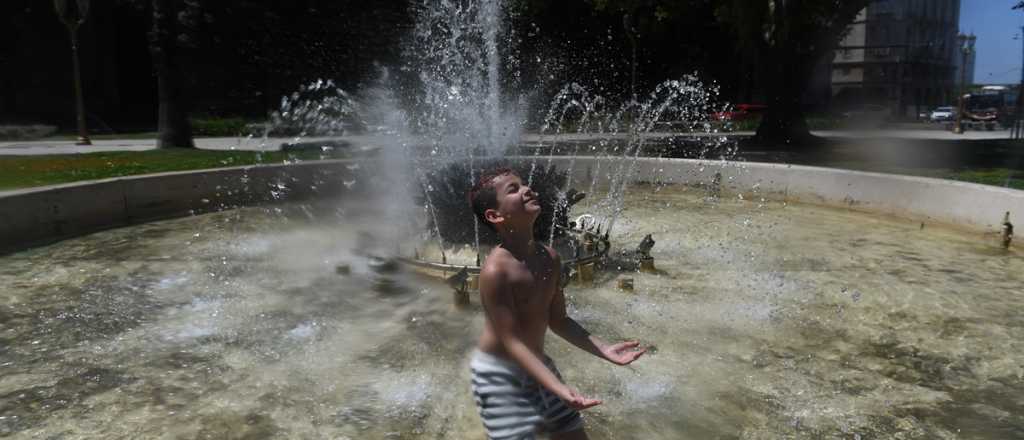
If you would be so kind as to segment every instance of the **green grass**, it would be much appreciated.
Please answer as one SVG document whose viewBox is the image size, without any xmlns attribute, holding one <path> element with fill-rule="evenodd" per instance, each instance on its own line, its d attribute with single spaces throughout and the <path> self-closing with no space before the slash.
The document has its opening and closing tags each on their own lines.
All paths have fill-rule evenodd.
<svg viewBox="0 0 1024 440">
<path fill-rule="evenodd" d="M 186 149 L 162 149 L 134 152 L 104 152 L 81 154 L 26 156 L 0 156 L 0 190 L 4 190 L 151 173 L 219 168 L 248 165 L 327 159 L 344 157 L 342 151 L 338 150 L 331 154 L 325 154 L 318 151 L 286 152 L 218 151 Z M 832 162 L 818 165 L 829 167 L 947 179 L 1004 187 L 1009 180 L 1009 187 L 1024 190 L 1024 173 L 1005 168 L 965 169 L 912 168 L 877 166 L 853 162 Z"/>
<path fill-rule="evenodd" d="M 995 169 L 955 170 L 936 170 L 934 177 L 989 185 L 1002 187 L 1007 186 L 1016 189 L 1024 190 L 1024 172 L 1017 172 L 1013 170 L 1002 168 Z"/>
<path fill-rule="evenodd" d="M 161 149 L 135 152 L 99 152 L 95 153 L 29 156 L 0 156 L 0 190 L 6 190 L 29 187 L 152 173 L 219 168 L 257 164 L 269 164 L 298 161 L 340 158 L 342 153 L 326 154 L 316 151 L 288 152 L 216 151 L 188 149 Z"/>
<path fill-rule="evenodd" d="M 158 133 L 154 132 L 141 132 L 137 133 L 100 134 L 90 134 L 89 137 L 92 140 L 101 140 L 140 139 L 156 139 Z M 31 142 L 42 141 L 75 141 L 79 138 L 76 133 L 62 133 L 49 136 L 43 138 L 26 140 Z"/>
<path fill-rule="evenodd" d="M 815 166 L 819 166 L 872 172 L 904 175 L 951 180 L 1024 190 L 1024 171 L 1020 171 L 1004 168 L 951 169 L 947 168 L 916 168 L 881 166 L 852 162 L 834 162 Z"/>
<path fill-rule="evenodd" d="M 834 130 L 844 128 L 844 121 L 838 118 L 827 116 L 807 116 L 805 120 L 810 130 Z M 748 119 L 729 122 L 730 128 L 734 131 L 756 131 L 762 119 L 759 115 Z"/>
</svg>

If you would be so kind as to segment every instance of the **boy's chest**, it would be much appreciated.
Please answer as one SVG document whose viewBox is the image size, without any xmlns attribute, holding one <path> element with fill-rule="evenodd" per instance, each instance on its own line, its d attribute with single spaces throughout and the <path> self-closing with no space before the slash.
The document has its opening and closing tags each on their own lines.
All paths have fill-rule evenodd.
<svg viewBox="0 0 1024 440">
<path fill-rule="evenodd" d="M 531 270 L 524 268 L 511 273 L 508 280 L 511 289 L 514 293 L 517 305 L 520 309 L 537 307 L 546 309 L 552 298 L 555 288 L 556 280 L 553 275 L 553 271 L 547 269 Z"/>
</svg>

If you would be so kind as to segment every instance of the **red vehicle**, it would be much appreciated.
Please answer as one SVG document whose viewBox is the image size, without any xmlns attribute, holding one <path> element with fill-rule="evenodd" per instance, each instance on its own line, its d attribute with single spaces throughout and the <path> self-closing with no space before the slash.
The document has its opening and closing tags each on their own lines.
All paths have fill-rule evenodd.
<svg viewBox="0 0 1024 440">
<path fill-rule="evenodd" d="M 767 106 L 759 104 L 737 104 L 729 110 L 720 112 L 715 112 L 711 114 L 711 119 L 718 121 L 739 121 L 752 119 L 761 115 L 767 110 Z"/>
<path fill-rule="evenodd" d="M 964 119 L 979 122 L 999 122 L 1005 126 L 1009 125 L 1016 115 L 1016 94 L 1004 86 L 985 86 L 978 92 L 964 95 Z"/>
</svg>

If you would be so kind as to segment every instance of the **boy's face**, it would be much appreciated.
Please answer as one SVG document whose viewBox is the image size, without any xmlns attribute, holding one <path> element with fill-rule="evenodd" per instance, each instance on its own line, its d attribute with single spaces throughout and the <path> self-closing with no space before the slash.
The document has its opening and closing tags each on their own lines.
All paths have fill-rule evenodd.
<svg viewBox="0 0 1024 440">
<path fill-rule="evenodd" d="M 513 229 L 518 228 L 532 228 L 532 224 L 541 212 L 541 206 L 539 202 L 539 196 L 523 183 L 520 177 L 511 173 L 495 177 L 492 183 L 496 193 L 497 203 L 496 209 L 490 209 L 485 212 L 485 218 L 496 226 Z"/>
</svg>

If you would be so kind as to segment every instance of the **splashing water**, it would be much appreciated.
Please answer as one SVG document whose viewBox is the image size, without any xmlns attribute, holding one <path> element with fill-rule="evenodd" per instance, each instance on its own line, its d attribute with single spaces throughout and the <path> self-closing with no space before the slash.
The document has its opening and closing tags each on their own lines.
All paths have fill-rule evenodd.
<svg viewBox="0 0 1024 440">
<path fill-rule="evenodd" d="M 710 114 L 729 108 L 718 101 L 719 87 L 705 85 L 695 73 L 678 80 L 669 80 L 660 84 L 643 100 L 631 100 L 613 111 L 605 112 L 607 100 L 576 83 L 567 84 L 553 99 L 541 130 L 542 135 L 560 135 L 568 129 L 578 134 L 590 135 L 597 145 L 591 148 L 596 164 L 587 194 L 593 201 L 601 165 L 606 162 L 611 169 L 606 171 L 611 182 L 604 197 L 588 206 L 588 213 L 594 216 L 606 232 L 610 231 L 620 215 L 628 183 L 633 180 L 639 158 L 644 155 L 649 136 L 657 129 L 667 125 L 702 140 L 701 158 L 709 151 L 722 151 L 727 139 L 719 134 L 720 129 L 711 123 Z M 580 150 L 580 143 L 572 146 L 568 169 L 571 178 L 560 192 L 556 209 L 565 210 L 569 207 L 565 199 L 566 193 L 572 185 L 573 168 Z M 556 142 L 546 147 L 543 143 L 534 150 L 531 170 L 535 168 L 541 149 L 547 148 L 549 166 L 555 154 Z M 615 145 L 610 140 L 622 136 L 626 137 L 625 145 Z M 727 148 L 721 159 L 726 159 L 735 154 L 735 149 Z"/>
<path fill-rule="evenodd" d="M 283 97 L 279 109 L 271 114 L 269 122 L 264 133 L 265 137 L 273 134 L 295 136 L 297 140 L 307 136 L 342 136 L 348 134 L 358 127 L 357 116 L 359 112 L 359 105 L 351 95 L 335 85 L 332 80 L 318 80 L 301 87 L 290 95 Z"/>
<path fill-rule="evenodd" d="M 416 23 L 407 52 L 409 67 L 417 72 L 419 91 L 413 91 L 411 108 L 402 109 L 393 93 L 386 69 L 382 69 L 382 80 L 358 99 L 327 81 L 315 81 L 282 100 L 281 108 L 272 115 L 270 129 L 296 136 L 337 136 L 363 130 L 384 135 L 382 154 L 387 170 L 414 170 L 410 172 L 393 171 L 375 177 L 377 187 L 415 184 L 425 193 L 421 199 L 435 227 L 421 228 L 436 237 L 441 249 L 446 245 L 437 226 L 436 201 L 442 198 L 465 199 L 465 190 L 476 182 L 478 164 L 503 155 L 511 146 L 518 145 L 521 127 L 525 120 L 512 103 L 520 90 L 502 90 L 503 74 L 516 72 L 514 49 L 498 43 L 513 40 L 509 13 L 502 0 L 463 1 L 459 0 L 423 1 L 415 5 Z M 718 100 L 718 86 L 708 86 L 694 74 L 659 84 L 643 99 L 632 99 L 616 107 L 611 101 L 577 82 L 569 82 L 551 100 L 539 131 L 541 141 L 532 152 L 527 182 L 532 186 L 539 166 L 549 170 L 560 147 L 570 156 L 565 183 L 551 189 L 555 219 L 565 217 L 572 206 L 566 195 L 577 185 L 587 185 L 587 210 L 598 227 L 609 233 L 619 218 L 628 184 L 633 179 L 639 158 L 647 153 L 648 136 L 667 125 L 700 139 L 704 152 L 720 150 L 725 141 L 708 115 L 725 107 Z M 452 162 L 468 162 L 470 169 L 466 185 L 438 178 Z M 574 182 L 576 159 L 582 152 L 593 157 L 590 182 Z M 407 216 L 400 206 L 410 206 L 404 198 L 384 202 L 394 205 L 387 218 L 398 219 Z M 473 232 L 477 266 L 480 261 L 480 228 L 474 221 Z M 568 133 L 583 139 L 567 147 L 558 140 Z M 596 194 L 599 181 L 609 181 L 603 195 Z M 550 228 L 548 242 L 553 244 L 557 228 Z M 546 152 L 546 165 L 538 163 Z"/>
<path fill-rule="evenodd" d="M 501 155 L 505 148 L 518 142 L 520 117 L 503 105 L 500 87 L 502 70 L 512 70 L 516 66 L 503 66 L 501 60 L 505 58 L 497 41 L 507 37 L 509 31 L 502 24 L 505 18 L 505 9 L 502 0 L 462 1 L 424 1 L 418 6 L 417 23 L 414 30 L 414 41 L 409 48 L 409 57 L 420 72 L 419 79 L 423 87 L 420 104 L 421 112 L 417 118 L 417 129 L 430 137 L 434 147 L 464 158 L 470 150 L 478 150 L 489 156 Z"/>
</svg>

